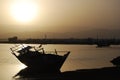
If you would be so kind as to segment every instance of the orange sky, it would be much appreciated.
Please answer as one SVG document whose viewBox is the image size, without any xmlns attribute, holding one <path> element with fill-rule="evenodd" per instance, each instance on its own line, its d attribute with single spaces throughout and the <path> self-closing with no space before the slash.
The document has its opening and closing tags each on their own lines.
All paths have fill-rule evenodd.
<svg viewBox="0 0 120 80">
<path fill-rule="evenodd" d="M 36 4 L 38 8 L 37 9 L 37 13 L 34 18 L 29 22 L 20 22 L 16 20 L 15 20 L 13 15 L 11 15 L 10 7 L 12 3 L 16 0 L 0 0 L 0 24 L 1 30 L 0 28 L 1 35 L 0 33 L 1 38 L 3 37 L 7 37 L 11 36 L 18 35 L 22 37 L 24 34 L 24 37 L 28 37 L 28 35 L 25 36 L 24 33 L 31 35 L 30 37 L 35 37 L 33 36 L 39 37 L 44 34 L 45 33 L 52 33 L 54 35 L 53 37 L 60 36 L 66 37 L 67 36 L 61 35 L 65 33 L 69 33 L 68 37 L 72 37 L 74 36 L 79 37 L 83 34 L 86 38 L 88 34 L 88 38 L 89 37 L 88 33 L 84 33 L 84 31 L 89 31 L 92 36 L 92 33 L 90 32 L 94 32 L 94 30 L 104 29 L 106 30 L 110 30 L 109 32 L 112 30 L 120 29 L 120 1 L 118 0 L 26 0 L 29 1 L 34 1 Z M 53 33 L 59 33 L 59 36 L 56 34 L 56 36 Z M 114 36 L 116 36 L 117 33 L 116 32 Z M 43 34 L 39 34 L 42 33 L 44 33 Z M 97 35 L 97 30 L 96 33 Z M 61 32 L 62 34 L 60 35 Z M 38 35 L 40 36 L 35 36 Z M 115 32 L 114 30 L 113 32 Z M 79 36 L 76 36 L 77 35 Z"/>
</svg>

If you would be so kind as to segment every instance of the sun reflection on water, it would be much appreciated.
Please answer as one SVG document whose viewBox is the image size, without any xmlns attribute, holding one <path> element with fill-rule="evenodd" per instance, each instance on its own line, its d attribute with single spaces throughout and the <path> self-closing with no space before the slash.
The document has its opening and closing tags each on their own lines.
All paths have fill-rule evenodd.
<svg viewBox="0 0 120 80">
<path fill-rule="evenodd" d="M 22 64 L 20 64 L 19 67 L 19 69 L 23 69 L 27 67 L 26 65 Z"/>
</svg>

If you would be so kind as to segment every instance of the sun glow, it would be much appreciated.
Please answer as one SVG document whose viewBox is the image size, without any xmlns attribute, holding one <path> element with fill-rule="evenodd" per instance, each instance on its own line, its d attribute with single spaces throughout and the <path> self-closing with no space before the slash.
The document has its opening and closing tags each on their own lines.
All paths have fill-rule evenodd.
<svg viewBox="0 0 120 80">
<path fill-rule="evenodd" d="M 31 21 L 37 16 L 38 8 L 37 4 L 34 3 L 36 2 L 22 0 L 21 1 L 17 1 L 12 3 L 11 6 L 10 11 L 13 18 L 17 20 L 16 21 L 24 22 L 28 22 Z"/>
</svg>

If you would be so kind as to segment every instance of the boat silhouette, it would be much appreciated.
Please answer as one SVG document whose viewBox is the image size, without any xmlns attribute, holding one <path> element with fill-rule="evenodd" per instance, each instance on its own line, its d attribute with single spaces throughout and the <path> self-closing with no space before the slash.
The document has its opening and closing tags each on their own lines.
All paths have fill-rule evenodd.
<svg viewBox="0 0 120 80">
<path fill-rule="evenodd" d="M 110 61 L 111 63 L 117 67 L 120 67 L 120 56 L 117 57 Z"/>
<path fill-rule="evenodd" d="M 12 52 L 12 53 L 20 62 L 24 64 L 30 69 L 39 70 L 41 72 L 48 73 L 48 72 L 52 73 L 50 72 L 56 73 L 60 72 L 60 69 L 68 56 L 70 53 L 70 51 L 65 51 L 68 52 L 63 55 L 58 55 L 58 53 L 55 49 L 54 53 L 55 51 L 54 55 L 53 52 L 51 52 L 47 53 L 42 46 L 43 45 L 37 46 L 39 47 L 32 46 L 28 46 L 21 44 L 22 45 L 17 45 L 14 47 L 10 48 Z"/>
</svg>

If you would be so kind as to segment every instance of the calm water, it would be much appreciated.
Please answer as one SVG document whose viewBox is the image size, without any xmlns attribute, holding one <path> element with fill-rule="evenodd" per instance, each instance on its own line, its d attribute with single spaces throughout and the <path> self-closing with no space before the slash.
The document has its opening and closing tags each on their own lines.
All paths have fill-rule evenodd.
<svg viewBox="0 0 120 80">
<path fill-rule="evenodd" d="M 55 49 L 59 51 L 61 50 L 66 51 L 71 51 L 71 53 L 65 62 L 61 69 L 61 71 L 65 71 L 81 69 L 96 68 L 111 66 L 113 65 L 109 62 L 109 61 L 113 59 L 115 57 L 120 56 L 120 46 L 112 46 L 108 48 L 96 48 L 96 45 L 43 45 L 44 49 L 50 51 Z M 18 72 L 25 67 L 25 66 L 18 61 L 15 57 L 15 56 L 12 55 L 10 49 L 8 48 L 15 46 L 12 44 L 0 44 L 0 52 L 1 50 L 0 57 L 0 80 L 10 80 L 14 79 L 12 77 Z"/>
</svg>

